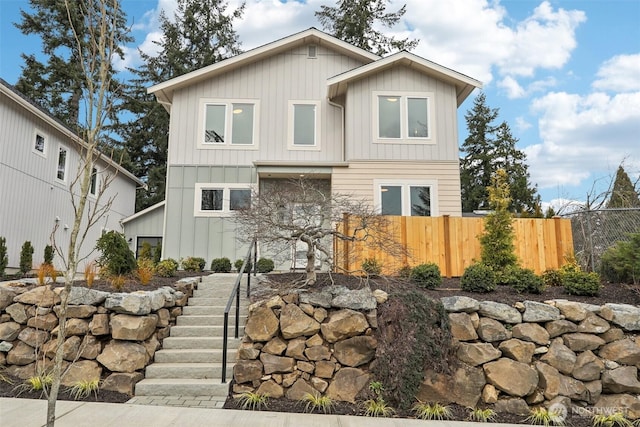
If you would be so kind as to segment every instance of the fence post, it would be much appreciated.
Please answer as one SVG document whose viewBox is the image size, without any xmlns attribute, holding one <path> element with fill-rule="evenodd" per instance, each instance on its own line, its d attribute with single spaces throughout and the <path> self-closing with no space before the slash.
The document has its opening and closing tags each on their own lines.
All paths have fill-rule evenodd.
<svg viewBox="0 0 640 427">
<path fill-rule="evenodd" d="M 450 221 L 450 215 L 443 215 L 444 237 L 444 242 L 445 264 L 445 275 L 448 279 L 452 277 L 452 269 L 451 244 Z"/>
<path fill-rule="evenodd" d="M 344 271 L 350 271 L 349 260 L 349 251 L 350 251 L 348 239 L 343 239 L 343 267 Z M 343 217 L 343 234 L 348 237 L 349 235 L 349 214 L 344 212 Z"/>
</svg>

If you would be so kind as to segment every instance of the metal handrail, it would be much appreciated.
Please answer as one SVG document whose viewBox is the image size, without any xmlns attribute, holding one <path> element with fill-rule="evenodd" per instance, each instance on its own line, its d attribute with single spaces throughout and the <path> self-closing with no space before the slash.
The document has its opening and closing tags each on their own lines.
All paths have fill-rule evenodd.
<svg viewBox="0 0 640 427">
<path fill-rule="evenodd" d="M 254 276 L 255 277 L 257 273 L 257 240 L 254 239 L 251 244 L 245 257 L 237 278 L 233 289 L 226 306 L 224 313 L 223 351 L 222 356 L 222 370 L 221 375 L 222 379 L 222 383 L 226 383 L 227 350 L 228 348 L 228 328 L 229 314 L 233 300 L 235 299 L 236 303 L 235 328 L 235 339 L 239 338 L 240 301 L 240 283 L 246 267 L 253 253 L 253 264 L 252 264 Z M 247 299 L 250 295 L 250 285 L 251 269 L 247 269 Z"/>
</svg>

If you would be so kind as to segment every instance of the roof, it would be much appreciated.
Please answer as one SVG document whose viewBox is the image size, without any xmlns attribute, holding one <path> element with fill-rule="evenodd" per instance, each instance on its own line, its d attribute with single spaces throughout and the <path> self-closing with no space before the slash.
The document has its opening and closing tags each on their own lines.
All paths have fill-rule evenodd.
<svg viewBox="0 0 640 427">
<path fill-rule="evenodd" d="M 148 93 L 153 93 L 161 104 L 171 104 L 174 92 L 178 89 L 235 69 L 298 46 L 312 43 L 322 46 L 328 46 L 341 53 L 358 59 L 366 63 L 378 60 L 379 56 L 345 42 L 315 28 L 311 28 L 264 45 L 235 56 L 153 86 L 148 89 Z"/>
<path fill-rule="evenodd" d="M 0 77 L 0 92 L 17 103 L 28 111 L 48 124 L 64 135 L 80 145 L 86 146 L 86 143 L 72 130 L 66 125 L 54 117 L 48 112 L 40 106 L 20 92 Z M 146 184 L 123 167 L 105 155 L 99 158 L 141 187 Z"/>
<path fill-rule="evenodd" d="M 165 206 L 166 201 L 161 201 L 134 214 L 128 217 L 121 220 L 121 223 L 126 223 L 131 221 L 142 216 L 146 215 L 159 208 Z"/>
<path fill-rule="evenodd" d="M 458 72 L 413 54 L 405 51 L 402 51 L 397 53 L 370 63 L 333 77 L 328 80 L 328 97 L 332 99 L 345 93 L 349 83 L 378 73 L 384 70 L 400 65 L 406 66 L 424 74 L 430 75 L 440 80 L 450 83 L 456 87 L 457 101 L 459 107 L 475 88 L 482 88 L 481 82 Z"/>
</svg>

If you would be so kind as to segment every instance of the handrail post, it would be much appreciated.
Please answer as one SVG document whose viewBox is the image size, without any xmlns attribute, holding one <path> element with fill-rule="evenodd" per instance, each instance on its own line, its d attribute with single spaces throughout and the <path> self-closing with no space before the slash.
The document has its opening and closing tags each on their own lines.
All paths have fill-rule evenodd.
<svg viewBox="0 0 640 427">
<path fill-rule="evenodd" d="M 221 373 L 222 383 L 226 383 L 226 375 L 227 357 L 228 335 L 228 312 L 224 312 L 223 342 L 222 365 L 222 371 Z"/>
<path fill-rule="evenodd" d="M 240 313 L 239 315 L 240 305 L 240 292 L 239 285 L 236 291 L 236 306 L 235 327 L 235 339 L 239 338 L 239 330 L 238 332 L 239 326 L 239 319 Z"/>
</svg>

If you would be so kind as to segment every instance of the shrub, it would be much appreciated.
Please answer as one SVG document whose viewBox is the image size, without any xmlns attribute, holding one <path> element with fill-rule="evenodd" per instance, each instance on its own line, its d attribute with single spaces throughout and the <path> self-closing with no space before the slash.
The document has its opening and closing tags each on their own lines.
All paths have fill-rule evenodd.
<svg viewBox="0 0 640 427">
<path fill-rule="evenodd" d="M 484 293 L 493 291 L 496 287 L 496 281 L 495 274 L 491 268 L 484 264 L 480 263 L 476 263 L 466 268 L 460 280 L 462 290 L 472 292 L 477 292 Z"/>
<path fill-rule="evenodd" d="M 159 244 L 155 246 L 153 252 L 153 258 L 154 264 L 158 264 L 161 260 L 162 251 L 162 247 L 161 244 Z"/>
<path fill-rule="evenodd" d="M 93 261 L 86 264 L 85 263 L 84 272 L 84 277 L 88 287 L 91 288 L 95 279 L 95 278 L 97 271 L 97 267 L 96 265 Z"/>
<path fill-rule="evenodd" d="M 229 273 L 231 270 L 231 263 L 229 259 L 225 257 L 221 258 L 217 258 L 212 260 L 210 268 L 212 272 L 219 273 Z"/>
<path fill-rule="evenodd" d="M 556 286 L 562 286 L 562 272 L 558 270 L 554 270 L 550 269 L 543 272 L 541 277 L 545 287 Z"/>
<path fill-rule="evenodd" d="M 243 259 L 239 259 L 235 261 L 234 265 L 235 269 L 239 272 L 242 267 L 244 260 Z M 252 265 L 251 261 L 249 260 L 244 272 L 251 271 L 253 266 Z"/>
<path fill-rule="evenodd" d="M 97 395 L 100 385 L 100 379 L 94 379 L 92 380 L 82 380 L 76 381 L 73 385 L 69 390 L 72 397 L 76 400 L 83 399 L 89 397 L 93 393 L 97 400 Z"/>
<path fill-rule="evenodd" d="M 527 293 L 540 294 L 544 289 L 544 284 L 542 279 L 529 269 L 519 268 L 512 269 L 509 278 L 510 281 L 507 284 L 519 293 Z"/>
<path fill-rule="evenodd" d="M 273 260 L 266 258 L 261 258 L 257 261 L 256 266 L 256 268 L 258 273 L 268 273 L 274 270 L 275 266 Z"/>
<path fill-rule="evenodd" d="M 611 282 L 640 284 L 640 233 L 634 233 L 629 236 L 631 240 L 625 241 L 619 241 L 613 246 L 607 249 L 602 256 L 601 261 L 600 272 L 603 278 Z"/>
<path fill-rule="evenodd" d="M 25 241 L 21 248 L 19 269 L 22 274 L 27 274 L 32 269 L 33 263 L 33 255 L 34 249 L 30 241 Z"/>
<path fill-rule="evenodd" d="M 186 271 L 196 271 L 200 272 L 203 271 L 206 264 L 206 262 L 203 258 L 199 257 L 187 257 L 181 261 L 182 268 Z"/>
<path fill-rule="evenodd" d="M 445 420 L 453 418 L 453 413 L 450 407 L 442 405 L 438 403 L 430 404 L 432 403 L 417 402 L 412 409 L 413 409 L 418 419 L 427 420 Z"/>
<path fill-rule="evenodd" d="M 114 231 L 110 231 L 103 234 L 97 241 L 96 247 L 101 253 L 98 263 L 102 267 L 101 274 L 105 273 L 108 275 L 112 275 L 116 276 L 130 274 L 136 267 L 136 262 L 134 254 L 129 248 L 125 238 L 123 234 Z"/>
<path fill-rule="evenodd" d="M 5 274 L 5 270 L 8 265 L 8 259 L 6 242 L 6 238 L 1 236 L 0 237 L 0 277 L 3 277 Z"/>
<path fill-rule="evenodd" d="M 173 277 L 178 269 L 178 262 L 173 259 L 169 258 L 159 262 L 156 266 L 156 275 L 163 277 Z"/>
<path fill-rule="evenodd" d="M 125 277 L 122 275 L 115 275 L 110 278 L 110 283 L 113 289 L 117 291 L 119 291 L 123 289 L 126 281 Z"/>
<path fill-rule="evenodd" d="M 422 264 L 415 267 L 411 270 L 410 279 L 415 282 L 421 287 L 428 289 L 434 289 L 442 284 L 442 279 L 440 270 L 437 264 L 430 263 L 425 263 L 427 264 Z"/>
<path fill-rule="evenodd" d="M 302 400 L 306 402 L 305 408 L 305 412 L 321 411 L 325 414 L 331 413 L 334 403 L 329 396 L 323 396 L 318 393 L 306 393 Z"/>
<path fill-rule="evenodd" d="M 239 399 L 243 409 L 258 410 L 268 407 L 268 394 L 263 394 L 251 392 L 244 392 L 237 398 Z"/>
<path fill-rule="evenodd" d="M 152 260 L 153 258 L 153 248 L 150 243 L 145 241 L 145 243 L 144 241 L 140 250 L 138 258 L 141 259 Z"/>
<path fill-rule="evenodd" d="M 138 267 L 136 271 L 136 276 L 137 274 L 138 279 L 143 286 L 149 284 L 153 277 L 155 270 L 154 265 L 152 260 L 148 259 L 140 259 L 137 263 Z"/>
<path fill-rule="evenodd" d="M 573 295 L 594 296 L 598 294 L 600 289 L 600 278 L 598 274 L 594 272 L 590 273 L 579 271 L 570 271 L 563 274 L 563 285 L 567 293 Z"/>
<path fill-rule="evenodd" d="M 53 262 L 54 254 L 54 250 L 53 246 L 49 245 L 46 245 L 44 251 L 44 263 L 47 264 L 51 265 Z"/>
<path fill-rule="evenodd" d="M 374 258 L 368 258 L 363 261 L 362 266 L 362 270 L 370 276 L 379 276 L 382 271 L 382 265 Z"/>
</svg>

